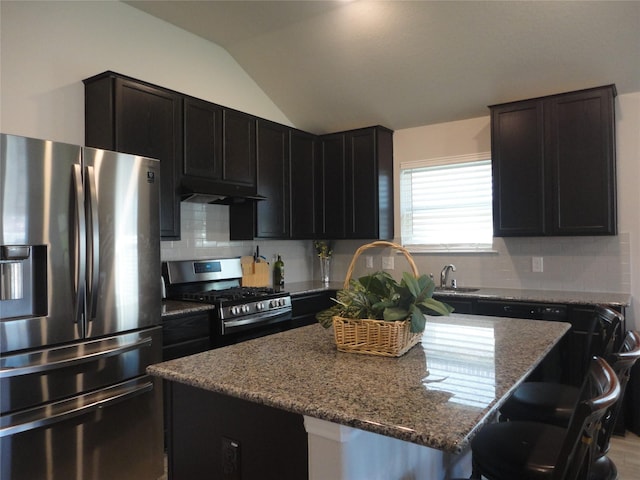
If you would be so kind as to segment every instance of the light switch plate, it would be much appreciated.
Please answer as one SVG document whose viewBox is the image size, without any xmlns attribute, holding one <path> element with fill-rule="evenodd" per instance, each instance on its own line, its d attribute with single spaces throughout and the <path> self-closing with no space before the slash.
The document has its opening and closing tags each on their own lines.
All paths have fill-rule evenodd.
<svg viewBox="0 0 640 480">
<path fill-rule="evenodd" d="M 367 268 L 373 268 L 373 256 L 365 256 L 366 269 Z"/>
<path fill-rule="evenodd" d="M 382 269 L 391 270 L 395 269 L 394 268 L 394 257 L 382 257 Z"/>
</svg>

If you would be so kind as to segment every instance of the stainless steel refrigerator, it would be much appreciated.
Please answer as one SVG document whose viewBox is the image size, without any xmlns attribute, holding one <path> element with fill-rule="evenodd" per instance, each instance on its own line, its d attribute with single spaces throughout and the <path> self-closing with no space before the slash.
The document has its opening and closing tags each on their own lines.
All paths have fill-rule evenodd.
<svg viewBox="0 0 640 480">
<path fill-rule="evenodd" d="M 163 472 L 162 385 L 145 373 L 147 365 L 161 361 L 161 310 L 159 222 L 159 163 L 155 160 L 72 145 L 2 134 L 0 140 L 0 476 L 1 480 L 42 479 L 157 479 Z"/>
</svg>

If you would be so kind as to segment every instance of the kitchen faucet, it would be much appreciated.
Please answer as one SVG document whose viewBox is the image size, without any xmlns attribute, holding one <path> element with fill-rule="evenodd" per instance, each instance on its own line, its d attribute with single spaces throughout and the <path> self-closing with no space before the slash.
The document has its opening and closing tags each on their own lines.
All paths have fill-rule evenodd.
<svg viewBox="0 0 640 480">
<path fill-rule="evenodd" d="M 440 276 L 440 286 L 443 288 L 447 286 L 447 278 L 450 270 L 451 271 L 456 272 L 456 267 L 452 264 L 447 264 L 442 270 Z"/>
</svg>

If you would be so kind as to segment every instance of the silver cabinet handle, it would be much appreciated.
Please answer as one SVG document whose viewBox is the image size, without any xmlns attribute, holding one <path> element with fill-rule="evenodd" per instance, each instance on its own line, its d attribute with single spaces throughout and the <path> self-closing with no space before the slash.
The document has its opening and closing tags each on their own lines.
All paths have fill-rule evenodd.
<svg viewBox="0 0 640 480">
<path fill-rule="evenodd" d="M 25 431 L 47 426 L 56 423 L 81 415 L 90 413 L 100 408 L 104 408 L 116 403 L 121 402 L 152 390 L 154 384 L 146 376 L 139 379 L 122 383 L 108 388 L 28 410 L 23 412 L 2 416 L 0 427 L 0 438 Z"/>
</svg>

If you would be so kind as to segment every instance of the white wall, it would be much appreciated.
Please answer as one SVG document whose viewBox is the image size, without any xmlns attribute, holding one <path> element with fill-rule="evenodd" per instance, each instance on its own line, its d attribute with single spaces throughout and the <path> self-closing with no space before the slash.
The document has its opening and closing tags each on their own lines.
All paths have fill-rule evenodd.
<svg viewBox="0 0 640 480">
<path fill-rule="evenodd" d="M 1 1 L 0 6 L 0 132 L 79 144 L 84 144 L 84 87 L 82 80 L 106 70 L 110 70 L 288 125 L 290 121 L 224 49 L 118 1 Z M 227 255 L 249 255 L 254 247 L 254 242 L 229 242 L 228 207 L 183 204 L 182 240 L 178 242 L 162 242 L 162 259 L 185 259 Z M 299 281 L 311 276 L 311 242 L 266 242 L 260 242 L 262 252 L 268 257 L 280 251 L 284 256 L 288 281 Z"/>
<path fill-rule="evenodd" d="M 4 1 L 0 2 L 1 28 L 0 32 L 2 69 L 0 75 L 1 100 L 0 127 L 2 132 L 81 144 L 84 140 L 84 92 L 82 79 L 110 70 L 286 124 L 291 124 L 284 115 L 224 49 L 118 1 Z"/>
</svg>

